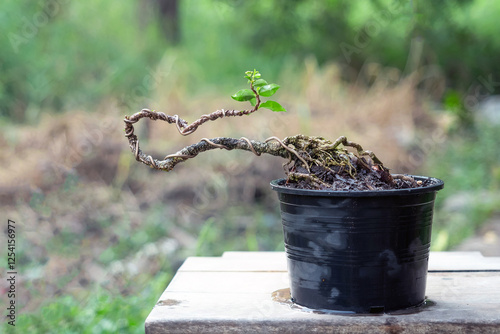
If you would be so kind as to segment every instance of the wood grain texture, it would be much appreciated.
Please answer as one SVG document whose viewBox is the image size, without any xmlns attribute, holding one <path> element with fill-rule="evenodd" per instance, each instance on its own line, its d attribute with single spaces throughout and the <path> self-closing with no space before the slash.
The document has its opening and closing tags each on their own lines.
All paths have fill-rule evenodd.
<svg viewBox="0 0 500 334">
<path fill-rule="evenodd" d="M 486 258 L 477 252 L 431 252 L 426 294 L 432 305 L 404 314 L 390 314 L 362 316 L 313 313 L 294 307 L 290 304 L 273 300 L 272 292 L 289 287 L 284 252 L 226 252 L 222 257 L 190 258 L 184 263 L 147 318 L 145 326 L 147 334 L 171 333 L 389 333 L 500 333 L 500 258 Z"/>
</svg>

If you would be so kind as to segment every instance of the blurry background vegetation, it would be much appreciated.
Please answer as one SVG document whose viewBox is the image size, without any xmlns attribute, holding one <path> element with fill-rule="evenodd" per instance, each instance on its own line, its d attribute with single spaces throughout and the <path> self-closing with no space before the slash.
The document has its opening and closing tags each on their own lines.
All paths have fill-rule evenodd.
<svg viewBox="0 0 500 334">
<path fill-rule="evenodd" d="M 131 0 L 125 1 L 7 0 L 0 3 L 0 201 L 4 218 L 17 221 L 18 315 L 16 325 L 18 332 L 113 333 L 142 333 L 145 318 L 185 256 L 218 256 L 226 250 L 283 250 L 278 203 L 267 182 L 283 176 L 280 160 L 237 152 L 215 152 L 179 166 L 172 176 L 136 164 L 123 135 L 122 118 L 145 107 L 179 115 L 189 121 L 219 108 L 242 108 L 228 97 L 244 85 L 243 71 L 255 68 L 282 87 L 276 99 L 288 109 L 287 115 L 263 111 L 244 119 L 227 120 L 205 126 L 188 138 L 182 138 L 168 125 L 140 122 L 138 131 L 145 150 L 160 158 L 204 137 L 241 136 L 258 139 L 302 133 L 334 139 L 343 134 L 373 150 L 393 171 L 429 175 L 444 179 L 446 186 L 437 199 L 432 249 L 449 250 L 476 231 L 500 205 L 500 151 L 498 147 L 500 71 L 499 1 L 491 0 L 398 1 L 296 0 L 245 1 L 237 0 Z M 0 265 L 3 278 L 7 270 L 5 260 Z M 7 285 L 2 279 L 2 299 Z"/>
</svg>

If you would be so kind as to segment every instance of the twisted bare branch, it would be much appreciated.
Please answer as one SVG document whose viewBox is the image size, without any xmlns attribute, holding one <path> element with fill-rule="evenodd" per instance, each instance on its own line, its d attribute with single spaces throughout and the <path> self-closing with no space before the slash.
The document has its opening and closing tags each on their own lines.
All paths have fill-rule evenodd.
<svg viewBox="0 0 500 334">
<path fill-rule="evenodd" d="M 159 112 L 144 109 L 131 116 L 126 116 L 124 120 L 125 126 L 125 135 L 129 141 L 129 145 L 137 160 L 153 168 L 166 171 L 170 171 L 179 163 L 195 157 L 200 153 L 215 149 L 223 149 L 228 150 L 239 149 L 249 151 L 258 156 L 264 153 L 289 159 L 294 162 L 287 172 L 289 181 L 307 181 L 314 189 L 328 188 L 328 184 L 316 175 L 318 167 L 322 168 L 328 173 L 332 172 L 337 173 L 347 169 L 349 175 L 354 179 L 356 172 L 353 162 L 371 172 L 378 172 L 381 178 L 390 183 L 394 182 L 388 171 L 371 151 L 365 151 L 359 144 L 348 141 L 346 137 L 341 136 L 334 143 L 321 137 L 310 137 L 302 135 L 291 136 L 281 140 L 276 137 L 271 137 L 262 142 L 250 140 L 244 137 L 239 139 L 223 137 L 209 139 L 204 137 L 197 143 L 186 147 L 176 153 L 167 155 L 161 160 L 155 158 L 142 152 L 139 145 L 139 140 L 134 133 L 134 124 L 143 118 L 147 118 L 164 121 L 170 124 L 174 124 L 181 135 L 187 135 L 193 133 L 201 125 L 208 121 L 228 116 L 238 116 L 247 115 L 257 110 L 260 103 L 260 99 L 254 109 L 241 111 L 229 110 L 219 110 L 207 115 L 203 115 L 197 120 L 189 125 L 177 115 L 172 116 Z M 375 165 L 362 159 L 356 159 L 353 154 L 342 148 L 338 148 L 339 144 L 357 149 L 358 156 L 370 156 Z M 395 175 L 393 179 L 398 179 L 415 184 L 413 178 L 403 175 Z M 301 167 L 305 168 L 309 174 L 300 173 Z M 314 173 L 310 172 L 312 167 L 316 168 Z M 367 188 L 371 189 L 368 183 Z"/>
<path fill-rule="evenodd" d="M 252 141 L 243 137 L 239 139 L 221 137 L 210 139 L 204 138 L 198 143 L 188 146 L 176 153 L 168 155 L 162 160 L 155 159 L 150 155 L 145 154 L 140 148 L 139 144 L 139 140 L 134 133 L 134 124 L 143 118 L 147 118 L 164 121 L 170 124 L 175 124 L 177 128 L 182 135 L 186 135 L 192 133 L 202 124 L 208 121 L 227 116 L 240 116 L 249 114 L 255 111 L 254 109 L 250 110 L 237 111 L 233 110 L 219 110 L 208 115 L 204 115 L 199 119 L 188 126 L 187 122 L 176 115 L 172 116 L 167 115 L 162 112 L 158 112 L 145 109 L 131 116 L 126 116 L 124 120 L 125 126 L 125 135 L 129 141 L 129 145 L 137 160 L 153 168 L 168 171 L 172 170 L 177 164 L 191 158 L 195 157 L 200 153 L 218 148 L 229 150 L 238 149 L 250 151 L 259 156 L 263 153 L 288 158 L 290 154 L 289 149 L 281 143 L 275 143 Z"/>
</svg>

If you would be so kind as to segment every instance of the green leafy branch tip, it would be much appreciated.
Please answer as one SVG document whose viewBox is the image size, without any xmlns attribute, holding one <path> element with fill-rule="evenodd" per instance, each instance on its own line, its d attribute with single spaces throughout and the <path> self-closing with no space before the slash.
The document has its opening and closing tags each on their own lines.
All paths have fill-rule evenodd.
<svg viewBox="0 0 500 334">
<path fill-rule="evenodd" d="M 250 89 L 242 89 L 237 92 L 231 96 L 234 100 L 242 102 L 249 101 L 256 110 L 260 108 L 265 108 L 277 112 L 286 112 L 286 109 L 277 102 L 269 100 L 261 104 L 261 97 L 270 97 L 276 93 L 280 86 L 274 83 L 269 84 L 266 80 L 263 79 L 258 71 L 254 69 L 253 71 L 246 71 L 244 78 L 248 79 L 248 83 L 250 84 Z"/>
</svg>

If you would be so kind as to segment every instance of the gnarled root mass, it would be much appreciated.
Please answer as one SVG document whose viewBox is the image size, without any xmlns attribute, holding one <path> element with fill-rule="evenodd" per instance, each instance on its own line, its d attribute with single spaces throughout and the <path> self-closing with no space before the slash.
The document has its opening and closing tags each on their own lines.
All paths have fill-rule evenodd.
<svg viewBox="0 0 500 334">
<path fill-rule="evenodd" d="M 349 141 L 343 136 L 333 142 L 321 137 L 314 137 L 299 135 L 288 137 L 283 140 L 272 136 L 263 142 L 254 141 L 243 137 L 239 139 L 221 137 L 210 139 L 204 138 L 199 142 L 183 149 L 160 160 L 144 153 L 139 147 L 139 140 L 135 134 L 133 125 L 142 118 L 149 118 L 153 120 L 161 120 L 171 124 L 175 124 L 179 132 L 184 135 L 194 132 L 198 126 L 207 121 L 229 116 L 241 116 L 254 111 L 217 111 L 209 115 L 202 116 L 202 121 L 198 120 L 190 125 L 185 121 L 176 116 L 169 116 L 159 112 L 144 109 L 134 115 L 125 117 L 125 134 L 128 139 L 130 147 L 137 160 L 153 168 L 170 172 L 177 164 L 194 157 L 200 153 L 214 149 L 224 149 L 228 150 L 239 149 L 250 151 L 257 155 L 264 153 L 289 159 L 284 165 L 287 176 L 287 186 L 306 189 L 339 190 L 351 191 L 356 190 L 373 190 L 411 188 L 425 186 L 421 181 L 416 182 L 412 177 L 404 175 L 391 175 L 389 171 L 373 152 L 364 150 L 360 145 Z M 348 151 L 346 147 L 351 147 L 355 152 Z"/>
<path fill-rule="evenodd" d="M 322 137 L 311 137 L 299 135 L 287 138 L 283 141 L 289 147 L 297 152 L 303 159 L 291 159 L 288 164 L 287 183 L 290 187 L 306 189 L 334 190 L 338 191 L 373 190 L 409 188 L 423 186 L 422 182 L 416 182 L 412 177 L 401 175 L 391 175 L 389 171 L 373 152 L 365 150 L 358 144 L 347 140 L 345 136 L 339 137 L 334 143 Z M 355 153 L 348 151 L 347 146 L 356 149 Z"/>
</svg>

